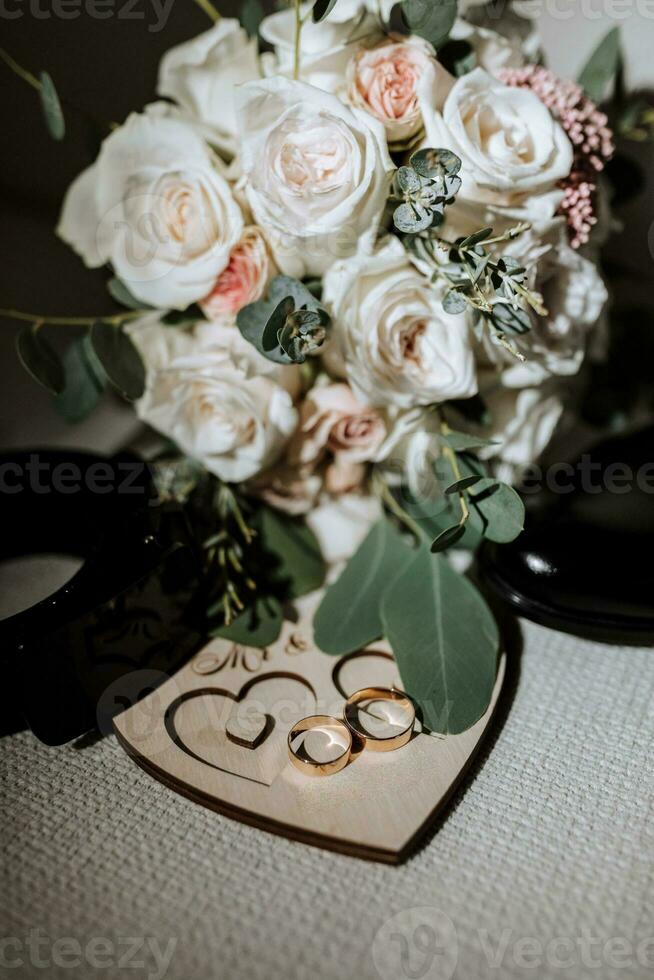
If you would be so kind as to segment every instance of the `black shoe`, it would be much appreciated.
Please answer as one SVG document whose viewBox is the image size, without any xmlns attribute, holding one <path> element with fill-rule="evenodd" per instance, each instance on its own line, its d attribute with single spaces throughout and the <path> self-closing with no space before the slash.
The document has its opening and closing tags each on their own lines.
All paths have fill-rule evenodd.
<svg viewBox="0 0 654 980">
<path fill-rule="evenodd" d="M 534 494 L 527 481 L 523 489 L 528 511 L 525 531 L 510 545 L 483 545 L 478 562 L 485 581 L 519 615 L 555 629 L 604 640 L 645 644 L 654 643 L 654 427 L 630 435 L 607 439 L 574 462 L 543 471 L 548 486 Z"/>
</svg>

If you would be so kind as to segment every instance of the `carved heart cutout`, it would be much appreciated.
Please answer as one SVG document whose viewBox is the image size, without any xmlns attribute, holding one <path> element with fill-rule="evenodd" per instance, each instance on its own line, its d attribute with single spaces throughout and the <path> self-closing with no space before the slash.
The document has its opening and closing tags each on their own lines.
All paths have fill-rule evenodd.
<svg viewBox="0 0 654 980">
<path fill-rule="evenodd" d="M 171 740 L 190 757 L 221 772 L 269 787 L 287 763 L 286 739 L 291 726 L 298 718 L 315 711 L 316 696 L 312 686 L 300 676 L 285 672 L 272 672 L 251 679 L 235 694 L 223 688 L 204 687 L 181 694 L 167 707 L 164 723 Z M 235 713 L 235 703 L 241 710 Z"/>
</svg>

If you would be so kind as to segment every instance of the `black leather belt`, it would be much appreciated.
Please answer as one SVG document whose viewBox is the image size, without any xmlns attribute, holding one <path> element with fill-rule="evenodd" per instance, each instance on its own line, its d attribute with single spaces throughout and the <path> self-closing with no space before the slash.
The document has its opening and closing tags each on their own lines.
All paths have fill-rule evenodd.
<svg viewBox="0 0 654 980">
<path fill-rule="evenodd" d="M 128 453 L 107 457 L 71 451 L 31 451 L 0 454 L 0 561 L 27 555 L 59 554 L 80 557 L 84 564 L 63 587 L 28 609 L 0 621 L 0 713 L 2 733 L 28 725 L 39 739 L 51 745 L 64 743 L 98 726 L 103 729 L 114 715 L 177 669 L 202 643 L 199 602 L 200 564 L 182 512 L 177 506 L 158 503 L 150 472 L 142 460 Z"/>
</svg>

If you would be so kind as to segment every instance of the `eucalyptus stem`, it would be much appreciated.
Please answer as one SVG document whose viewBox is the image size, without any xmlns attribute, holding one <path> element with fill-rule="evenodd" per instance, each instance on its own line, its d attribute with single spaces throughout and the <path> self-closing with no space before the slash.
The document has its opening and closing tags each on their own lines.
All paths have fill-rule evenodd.
<svg viewBox="0 0 654 980">
<path fill-rule="evenodd" d="M 404 524 L 407 528 L 415 537 L 420 542 L 424 537 L 424 533 L 420 527 L 398 503 L 393 496 L 387 484 L 378 472 L 373 472 L 373 488 L 377 493 L 381 500 L 400 522 Z"/>
<path fill-rule="evenodd" d="M 211 19 L 213 23 L 217 23 L 221 19 L 221 15 L 209 0 L 195 0 L 195 2 L 206 15 Z"/>
<path fill-rule="evenodd" d="M 110 315 L 101 315 L 90 317 L 49 316 L 40 314 L 34 314 L 12 309 L 0 309 L 0 318 L 10 319 L 29 322 L 37 322 L 41 324 L 64 326 L 90 326 L 99 321 L 110 323 L 116 325 L 136 319 L 146 314 L 148 310 L 136 310 Z"/>
<path fill-rule="evenodd" d="M 294 0 L 295 20 L 294 54 L 293 73 L 293 78 L 298 81 L 300 74 L 301 48 L 302 15 L 301 17 L 301 0 Z"/>
<path fill-rule="evenodd" d="M 19 65 L 4 49 L 0 48 L 0 57 L 15 74 L 39 92 L 42 87 L 41 82 L 31 73 Z"/>
<path fill-rule="evenodd" d="M 442 446 L 442 453 L 447 459 L 449 463 L 456 481 L 460 481 L 462 477 L 455 451 L 448 445 Z M 460 525 L 464 525 L 467 521 L 470 515 L 468 504 L 464 492 L 458 491 L 458 495 L 461 511 Z M 441 432 L 445 437 L 452 431 L 445 421 L 441 421 Z"/>
</svg>

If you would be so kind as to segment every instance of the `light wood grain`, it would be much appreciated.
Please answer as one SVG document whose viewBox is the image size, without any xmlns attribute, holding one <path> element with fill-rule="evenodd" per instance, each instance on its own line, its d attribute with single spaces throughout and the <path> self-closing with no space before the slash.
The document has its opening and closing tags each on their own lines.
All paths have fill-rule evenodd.
<svg viewBox="0 0 654 980">
<path fill-rule="evenodd" d="M 224 640 L 213 640 L 170 680 L 113 720 L 120 743 L 146 771 L 178 792 L 231 817 L 308 843 L 382 861 L 400 862 L 448 798 L 473 757 L 494 710 L 504 678 L 505 656 L 500 658 L 496 685 L 488 711 L 474 726 L 462 734 L 443 736 L 423 734 L 417 722 L 415 736 L 401 749 L 387 753 L 358 752 L 342 772 L 323 778 L 308 778 L 289 764 L 286 741 L 291 726 L 309 713 L 342 716 L 344 697 L 365 686 L 402 686 L 388 645 L 381 641 L 359 653 L 341 658 L 326 656 L 314 646 L 310 623 L 319 595 L 303 599 L 299 623 L 286 623 L 278 641 L 264 652 L 241 647 Z"/>
</svg>

